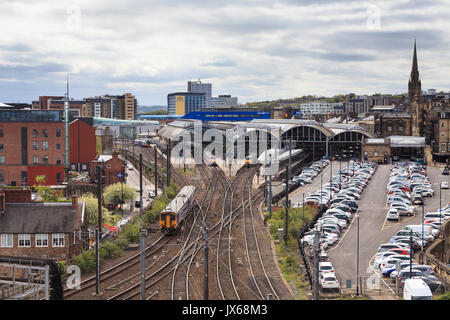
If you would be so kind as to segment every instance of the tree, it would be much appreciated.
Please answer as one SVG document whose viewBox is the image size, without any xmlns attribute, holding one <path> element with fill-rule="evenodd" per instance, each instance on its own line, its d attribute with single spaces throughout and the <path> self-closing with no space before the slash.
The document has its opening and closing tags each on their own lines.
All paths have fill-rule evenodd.
<svg viewBox="0 0 450 320">
<path fill-rule="evenodd" d="M 97 197 L 95 197 L 92 193 L 88 193 L 83 195 L 80 199 L 81 202 L 85 202 L 86 204 L 86 212 L 89 226 L 90 225 L 96 225 L 98 221 L 98 202 Z M 103 207 L 102 208 L 102 218 L 103 222 L 107 223 L 110 221 L 111 217 L 107 209 Z"/>
<path fill-rule="evenodd" d="M 105 201 L 105 203 L 114 203 L 114 197 L 117 196 L 121 199 L 122 199 L 122 187 L 123 187 L 123 200 L 125 201 L 130 200 L 134 200 L 137 196 L 137 190 L 132 187 L 131 187 L 124 183 L 123 186 L 122 186 L 122 183 L 116 183 L 110 185 L 106 187 L 103 193 L 103 197 Z"/>
<path fill-rule="evenodd" d="M 35 179 L 38 185 L 34 185 L 35 188 L 40 196 L 47 202 L 54 201 L 52 202 L 57 201 L 60 196 L 61 196 L 61 192 L 54 190 L 51 189 L 50 186 L 45 185 L 47 178 L 45 175 L 37 175 Z"/>
</svg>

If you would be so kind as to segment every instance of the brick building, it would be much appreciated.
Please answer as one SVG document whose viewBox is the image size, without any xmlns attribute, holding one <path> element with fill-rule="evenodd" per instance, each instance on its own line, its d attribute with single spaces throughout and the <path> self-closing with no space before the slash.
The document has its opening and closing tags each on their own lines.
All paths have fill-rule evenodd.
<svg viewBox="0 0 450 320">
<path fill-rule="evenodd" d="M 389 113 L 387 114 L 377 114 L 375 117 L 375 130 L 377 135 L 381 137 L 387 137 L 393 135 L 399 135 L 408 136 L 412 134 L 412 115 L 405 113 Z"/>
<path fill-rule="evenodd" d="M 72 170 L 83 171 L 89 171 L 90 165 L 97 155 L 96 150 L 96 136 L 95 129 L 93 126 L 93 118 L 80 118 L 73 121 L 69 124 L 69 144 L 70 148 L 69 157 Z"/>
<path fill-rule="evenodd" d="M 115 152 L 111 155 L 100 155 L 97 159 L 92 162 L 90 170 L 91 175 L 91 181 L 96 183 L 97 179 L 95 172 L 95 167 L 103 165 L 104 169 L 105 185 L 114 184 L 114 183 L 123 182 L 123 179 L 121 179 L 116 175 L 120 172 L 124 177 L 125 171 L 125 160 L 117 153 Z"/>
<path fill-rule="evenodd" d="M 0 184 L 9 185 L 33 185 L 37 175 L 46 175 L 46 185 L 58 184 L 64 181 L 64 152 L 65 148 L 64 129 L 64 124 L 61 120 L 60 112 L 56 111 L 40 110 L 0 110 Z"/>
<path fill-rule="evenodd" d="M 72 196 L 72 202 L 64 203 L 37 203 L 31 202 L 31 193 L 26 190 L 15 191 L 14 197 L 10 195 L 10 190 L 0 191 L 0 255 L 31 257 L 47 259 L 67 260 L 81 252 L 85 238 L 87 228 L 84 203 L 78 203 L 77 198 Z"/>
<path fill-rule="evenodd" d="M 362 161 L 374 161 L 378 163 L 385 164 L 390 163 L 391 159 L 391 149 L 389 139 L 379 138 L 374 139 L 365 139 L 365 140 L 362 146 Z"/>
</svg>

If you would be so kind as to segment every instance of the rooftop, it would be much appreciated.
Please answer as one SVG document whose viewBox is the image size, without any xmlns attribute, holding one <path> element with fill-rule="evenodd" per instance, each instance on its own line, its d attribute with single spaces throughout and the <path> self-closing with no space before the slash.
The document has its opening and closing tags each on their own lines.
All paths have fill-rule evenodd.
<svg viewBox="0 0 450 320">
<path fill-rule="evenodd" d="M 78 222 L 76 213 L 72 212 L 72 202 L 68 203 L 6 203 L 5 212 L 0 217 L 0 233 L 70 233 L 81 226 L 81 218 Z M 80 213 L 84 203 L 79 203 L 78 206 Z"/>
</svg>

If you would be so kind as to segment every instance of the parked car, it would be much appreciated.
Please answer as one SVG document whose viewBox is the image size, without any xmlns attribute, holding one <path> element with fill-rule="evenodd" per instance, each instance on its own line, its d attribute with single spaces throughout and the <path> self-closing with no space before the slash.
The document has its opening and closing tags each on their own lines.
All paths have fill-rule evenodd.
<svg viewBox="0 0 450 320">
<path fill-rule="evenodd" d="M 392 208 L 388 211 L 386 219 L 389 220 L 394 220 L 399 221 L 400 217 L 399 212 L 397 209 L 398 208 Z"/>
<path fill-rule="evenodd" d="M 442 182 L 441 183 L 441 189 L 449 189 L 449 185 L 448 182 L 444 181 Z"/>
<path fill-rule="evenodd" d="M 330 289 L 339 290 L 340 288 L 339 282 L 336 278 L 334 274 L 323 274 L 323 272 L 320 276 L 320 284 L 322 289 Z"/>
<path fill-rule="evenodd" d="M 319 262 L 319 270 L 320 274 L 325 275 L 333 275 L 333 277 L 335 273 L 333 265 L 332 266 L 331 262 Z"/>
</svg>

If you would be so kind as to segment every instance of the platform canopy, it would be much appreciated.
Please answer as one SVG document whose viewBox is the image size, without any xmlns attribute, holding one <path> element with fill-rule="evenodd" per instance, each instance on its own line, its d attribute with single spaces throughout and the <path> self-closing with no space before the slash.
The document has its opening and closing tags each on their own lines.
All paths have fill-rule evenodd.
<svg viewBox="0 0 450 320">
<path fill-rule="evenodd" d="M 423 148 L 425 145 L 425 137 L 409 136 L 390 136 L 389 139 L 391 148 L 394 147 L 410 147 Z"/>
</svg>

